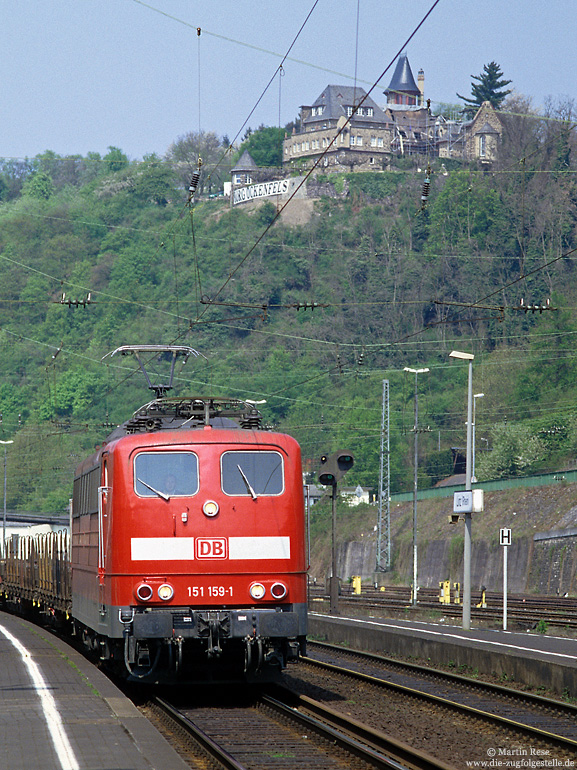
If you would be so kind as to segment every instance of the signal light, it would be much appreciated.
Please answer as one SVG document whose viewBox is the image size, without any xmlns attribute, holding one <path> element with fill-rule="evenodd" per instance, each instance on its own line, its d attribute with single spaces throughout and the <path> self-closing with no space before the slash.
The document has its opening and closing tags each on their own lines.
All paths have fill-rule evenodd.
<svg viewBox="0 0 577 770">
<path fill-rule="evenodd" d="M 449 522 L 453 524 L 457 524 L 459 521 L 459 514 L 452 513 L 454 514 L 449 514 L 448 518 Z"/>
<path fill-rule="evenodd" d="M 273 584 L 270 590 L 271 594 L 275 600 L 279 600 L 284 598 L 287 594 L 288 588 L 282 583 L 278 582 Z"/>
<path fill-rule="evenodd" d="M 340 479 L 354 466 L 354 457 L 351 452 L 343 451 L 339 451 L 330 456 L 324 455 L 321 458 L 321 466 L 318 473 L 319 483 L 326 486 L 335 486 Z"/>
<path fill-rule="evenodd" d="M 146 583 L 142 583 L 137 587 L 136 592 L 137 598 L 142 601 L 148 601 L 152 598 L 153 594 L 153 590 L 151 586 Z"/>
</svg>

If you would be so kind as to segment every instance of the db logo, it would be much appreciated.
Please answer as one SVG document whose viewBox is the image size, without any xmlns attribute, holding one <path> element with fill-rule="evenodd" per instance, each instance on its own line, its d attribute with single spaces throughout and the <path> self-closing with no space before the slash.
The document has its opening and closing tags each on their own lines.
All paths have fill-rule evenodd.
<svg viewBox="0 0 577 770">
<path fill-rule="evenodd" d="M 201 559 L 227 559 L 227 543 L 226 538 L 196 538 L 196 558 Z"/>
</svg>

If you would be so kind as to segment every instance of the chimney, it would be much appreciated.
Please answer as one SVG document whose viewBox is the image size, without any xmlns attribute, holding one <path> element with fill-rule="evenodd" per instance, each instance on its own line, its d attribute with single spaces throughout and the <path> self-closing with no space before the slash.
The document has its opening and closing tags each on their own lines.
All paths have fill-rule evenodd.
<svg viewBox="0 0 577 770">
<path fill-rule="evenodd" d="M 418 72 L 417 84 L 420 92 L 419 101 L 419 106 L 422 106 L 424 103 L 424 84 L 425 76 L 422 67 Z"/>
</svg>

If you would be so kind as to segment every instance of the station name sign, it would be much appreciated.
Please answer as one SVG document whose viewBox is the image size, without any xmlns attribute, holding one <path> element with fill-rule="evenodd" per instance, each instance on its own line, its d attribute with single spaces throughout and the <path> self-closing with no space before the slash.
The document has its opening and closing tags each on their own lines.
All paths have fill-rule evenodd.
<svg viewBox="0 0 577 770">
<path fill-rule="evenodd" d="M 233 205 L 250 201 L 256 199 L 287 193 L 289 188 L 289 179 L 282 179 L 273 181 L 260 183 L 241 188 L 234 190 L 233 197 Z"/>
<path fill-rule="evenodd" d="M 476 489 L 471 491 L 454 492 L 453 511 L 455 513 L 476 513 L 484 511 L 484 490 L 480 489 Z"/>
</svg>

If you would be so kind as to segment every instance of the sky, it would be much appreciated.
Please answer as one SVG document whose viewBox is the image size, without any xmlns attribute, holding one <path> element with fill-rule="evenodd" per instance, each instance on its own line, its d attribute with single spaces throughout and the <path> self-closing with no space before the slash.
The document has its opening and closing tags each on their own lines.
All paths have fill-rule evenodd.
<svg viewBox="0 0 577 770">
<path fill-rule="evenodd" d="M 62 155 L 107 152 L 108 145 L 119 147 L 133 160 L 154 152 L 162 156 L 174 141 L 191 131 L 213 131 L 219 136 L 242 139 L 247 127 L 284 125 L 297 117 L 300 105 L 313 103 L 327 84 L 355 84 L 369 90 L 384 71 L 380 86 L 370 93 L 378 104 L 385 104 L 384 90 L 390 81 L 398 52 L 406 50 L 415 77 L 421 67 L 425 73 L 425 96 L 434 102 L 459 102 L 456 93 L 471 95 L 471 76 L 480 74 L 485 64 L 496 61 L 517 92 L 532 98 L 535 109 L 541 110 L 546 99 L 577 98 L 577 61 L 575 0 L 440 0 L 414 37 L 406 43 L 435 0 L 305 0 L 148 0 L 0 0 L 0 158 L 25 158 L 50 150 Z M 294 47 L 263 97 L 263 92 L 297 35 Z"/>
</svg>

